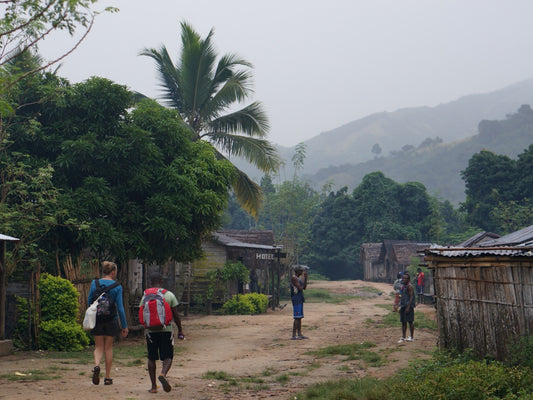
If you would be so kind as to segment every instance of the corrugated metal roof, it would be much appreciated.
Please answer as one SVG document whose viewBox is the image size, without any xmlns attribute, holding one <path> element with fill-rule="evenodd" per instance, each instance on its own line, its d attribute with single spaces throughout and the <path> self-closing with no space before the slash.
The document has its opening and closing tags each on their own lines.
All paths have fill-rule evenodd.
<svg viewBox="0 0 533 400">
<path fill-rule="evenodd" d="M 249 243 L 245 243 L 222 233 L 218 232 L 213 232 L 214 238 L 222 244 L 229 247 L 236 247 L 247 248 L 260 249 L 271 250 L 282 249 L 282 246 L 275 246 L 256 244 Z"/>
<path fill-rule="evenodd" d="M 533 225 L 527 227 L 509 234 L 501 237 L 497 239 L 484 242 L 479 244 L 480 247 L 487 247 L 508 246 L 512 246 L 529 242 L 533 242 Z"/>
<path fill-rule="evenodd" d="M 17 241 L 21 239 L 16 238 L 6 235 L 0 234 L 0 240 L 7 241 Z"/>
<path fill-rule="evenodd" d="M 506 247 L 494 248 L 461 248 L 457 247 L 453 248 L 436 246 L 425 250 L 425 254 L 446 257 L 470 257 L 493 256 L 522 257 L 529 257 L 533 258 L 533 247 L 527 246 Z"/>
<path fill-rule="evenodd" d="M 476 245 L 482 246 L 481 245 L 481 243 L 484 243 L 498 239 L 502 236 L 489 232 L 484 231 L 477 234 L 458 245 L 456 246 L 459 247 L 472 247 Z"/>
</svg>

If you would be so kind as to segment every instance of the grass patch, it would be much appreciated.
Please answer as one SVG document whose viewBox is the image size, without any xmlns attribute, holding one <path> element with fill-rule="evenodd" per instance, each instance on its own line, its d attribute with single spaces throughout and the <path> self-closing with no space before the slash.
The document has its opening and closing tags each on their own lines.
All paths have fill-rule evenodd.
<svg viewBox="0 0 533 400">
<path fill-rule="evenodd" d="M 351 299 L 355 299 L 359 297 L 355 295 L 332 293 L 324 289 L 307 289 L 304 293 L 305 298 L 307 302 L 320 302 L 334 304 L 339 304 Z"/>
<path fill-rule="evenodd" d="M 26 371 L 0 375 L 0 377 L 4 378 L 11 381 L 34 381 L 49 380 L 60 379 L 61 377 L 60 375 L 50 374 L 49 371 L 39 370 L 29 370 Z"/>
<path fill-rule="evenodd" d="M 376 306 L 389 310 L 389 313 L 381 317 L 381 322 L 371 321 L 364 321 L 367 323 L 379 324 L 390 327 L 401 327 L 400 317 L 399 313 L 392 311 L 392 306 L 380 304 Z M 415 329 L 428 329 L 433 331 L 437 331 L 437 322 L 434 320 L 428 317 L 422 312 L 418 312 L 415 307 L 415 322 L 414 320 Z"/>
<path fill-rule="evenodd" d="M 363 343 L 357 343 L 336 345 L 328 346 L 320 350 L 312 351 L 308 353 L 319 357 L 325 357 L 337 355 L 342 355 L 346 356 L 345 361 L 356 360 L 360 360 L 373 367 L 378 367 L 384 364 L 383 358 L 378 354 L 368 349 L 375 347 L 375 345 L 368 342 Z"/>
<path fill-rule="evenodd" d="M 299 400 L 328 400 L 332 399 L 355 400 L 361 399 L 372 400 L 381 400 L 388 399 L 390 394 L 385 386 L 380 384 L 379 380 L 371 378 L 365 378 L 361 379 L 346 379 L 335 381 L 329 381 L 315 385 L 309 388 L 303 393 L 298 394 L 296 398 Z"/>
</svg>

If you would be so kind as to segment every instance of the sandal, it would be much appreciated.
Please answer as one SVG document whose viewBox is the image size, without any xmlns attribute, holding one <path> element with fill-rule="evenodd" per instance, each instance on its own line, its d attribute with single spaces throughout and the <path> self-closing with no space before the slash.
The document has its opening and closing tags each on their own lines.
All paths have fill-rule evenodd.
<svg viewBox="0 0 533 400">
<path fill-rule="evenodd" d="M 92 382 L 94 385 L 98 385 L 100 381 L 100 368 L 99 366 L 95 366 L 92 371 Z"/>
<path fill-rule="evenodd" d="M 158 378 L 162 385 L 165 392 L 169 392 L 171 391 L 171 387 L 169 383 L 166 378 L 162 375 L 160 375 L 159 378 Z"/>
<path fill-rule="evenodd" d="M 111 385 L 113 384 L 113 380 L 110 378 L 105 378 L 104 381 L 104 385 Z"/>
</svg>

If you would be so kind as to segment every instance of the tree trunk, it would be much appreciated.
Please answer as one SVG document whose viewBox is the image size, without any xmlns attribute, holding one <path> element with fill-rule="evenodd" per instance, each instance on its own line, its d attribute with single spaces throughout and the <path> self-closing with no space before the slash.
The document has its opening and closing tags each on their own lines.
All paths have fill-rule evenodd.
<svg viewBox="0 0 533 400">
<path fill-rule="evenodd" d="M 7 295 L 6 291 L 7 287 L 7 274 L 5 264 L 5 241 L 0 243 L 0 340 L 5 339 L 5 333 L 6 311 L 6 301 Z"/>
<path fill-rule="evenodd" d="M 4 266 L 2 265 L 0 268 L 0 340 L 5 339 L 5 332 L 6 310 L 6 298 L 7 278 Z"/>
</svg>

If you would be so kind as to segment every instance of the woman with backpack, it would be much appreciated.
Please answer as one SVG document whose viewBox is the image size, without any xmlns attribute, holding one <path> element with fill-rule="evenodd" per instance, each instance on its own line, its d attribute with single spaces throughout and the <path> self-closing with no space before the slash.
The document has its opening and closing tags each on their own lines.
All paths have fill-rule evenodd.
<svg viewBox="0 0 533 400">
<path fill-rule="evenodd" d="M 123 293 L 121 285 L 116 280 L 118 270 L 116 264 L 105 260 L 102 264 L 102 278 L 94 280 L 91 284 L 89 295 L 89 305 L 98 298 L 98 303 L 96 321 L 96 326 L 90 331 L 94 338 L 95 345 L 94 354 L 94 361 L 95 365 L 92 371 L 92 383 L 98 385 L 100 381 L 100 364 L 105 353 L 105 374 L 104 385 L 110 385 L 114 382 L 110 377 L 113 359 L 113 345 L 114 337 L 121 333 L 124 338 L 128 335 L 128 328 L 123 303 Z M 118 318 L 120 318 L 120 327 L 119 325 Z"/>
</svg>

